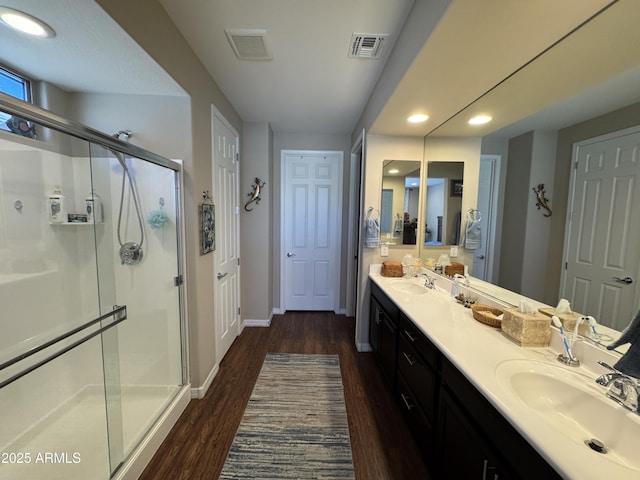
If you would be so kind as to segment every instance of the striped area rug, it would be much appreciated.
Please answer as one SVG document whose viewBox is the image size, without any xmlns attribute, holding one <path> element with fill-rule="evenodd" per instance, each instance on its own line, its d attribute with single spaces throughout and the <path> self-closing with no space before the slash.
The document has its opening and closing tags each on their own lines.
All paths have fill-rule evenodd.
<svg viewBox="0 0 640 480">
<path fill-rule="evenodd" d="M 339 361 L 338 355 L 317 355 L 268 353 L 266 357 L 221 473 L 220 479 L 355 479 L 354 474 L 349 433 Z"/>
</svg>

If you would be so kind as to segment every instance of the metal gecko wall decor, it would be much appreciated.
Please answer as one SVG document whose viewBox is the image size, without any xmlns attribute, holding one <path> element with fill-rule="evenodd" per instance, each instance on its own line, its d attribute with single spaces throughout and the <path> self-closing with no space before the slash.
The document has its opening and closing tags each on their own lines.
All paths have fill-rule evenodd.
<svg viewBox="0 0 640 480">
<path fill-rule="evenodd" d="M 252 186 L 252 191 L 248 194 L 249 200 L 246 202 L 244 207 L 245 211 L 252 211 L 254 208 L 248 208 L 249 205 L 254 202 L 258 205 L 260 200 L 261 200 L 260 195 L 262 187 L 267 183 L 263 182 L 259 179 L 261 178 L 256 177 Z"/>
<path fill-rule="evenodd" d="M 548 213 L 543 213 L 543 216 L 548 217 L 552 216 L 552 212 L 548 204 L 549 200 L 546 198 L 545 193 L 544 184 L 540 184 L 532 189 L 536 195 L 537 201 L 536 205 L 538 209 L 543 208 Z"/>
</svg>

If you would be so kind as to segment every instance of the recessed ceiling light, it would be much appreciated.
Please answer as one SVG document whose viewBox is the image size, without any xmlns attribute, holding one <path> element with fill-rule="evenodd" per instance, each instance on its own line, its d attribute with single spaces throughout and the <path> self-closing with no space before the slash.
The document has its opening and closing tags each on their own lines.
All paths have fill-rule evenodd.
<svg viewBox="0 0 640 480">
<path fill-rule="evenodd" d="M 428 115 L 422 114 L 414 114 L 407 118 L 408 122 L 413 123 L 420 123 L 424 122 L 429 118 Z"/>
<path fill-rule="evenodd" d="M 399 173 L 399 170 L 397 169 L 391 169 L 387 172 L 390 174 L 395 174 Z"/>
<path fill-rule="evenodd" d="M 0 21 L 7 26 L 23 33 L 33 36 L 44 38 L 55 37 L 55 31 L 45 23 L 38 19 L 30 15 L 4 6 L 0 6 Z"/>
<path fill-rule="evenodd" d="M 491 121 L 493 117 L 486 115 L 479 115 L 472 118 L 468 121 L 469 124 L 474 125 L 480 125 L 485 124 Z"/>
</svg>

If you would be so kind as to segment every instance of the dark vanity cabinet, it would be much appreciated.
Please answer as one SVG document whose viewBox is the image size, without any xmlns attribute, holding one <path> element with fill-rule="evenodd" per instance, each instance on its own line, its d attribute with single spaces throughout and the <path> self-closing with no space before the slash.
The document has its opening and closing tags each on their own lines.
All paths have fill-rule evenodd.
<svg viewBox="0 0 640 480">
<path fill-rule="evenodd" d="M 395 392 L 396 376 L 397 342 L 397 319 L 399 314 L 399 310 L 395 304 L 390 300 L 386 296 L 377 285 L 371 284 L 371 291 L 370 320 L 369 338 L 370 344 L 390 386 Z"/>
<path fill-rule="evenodd" d="M 385 294 L 375 283 L 371 281 L 370 329 L 369 339 L 373 350 L 404 414 L 408 424 L 431 472 L 439 479 L 483 479 L 487 480 L 519 478 L 526 479 L 557 479 L 561 478 L 533 448 L 441 352 L 430 340 Z"/>
<path fill-rule="evenodd" d="M 443 358 L 441 374 L 442 385 L 440 394 L 437 425 L 436 454 L 439 460 L 437 469 L 439 478 L 449 479 L 467 478 L 498 479 L 560 479 L 561 477 L 447 358 Z"/>
</svg>

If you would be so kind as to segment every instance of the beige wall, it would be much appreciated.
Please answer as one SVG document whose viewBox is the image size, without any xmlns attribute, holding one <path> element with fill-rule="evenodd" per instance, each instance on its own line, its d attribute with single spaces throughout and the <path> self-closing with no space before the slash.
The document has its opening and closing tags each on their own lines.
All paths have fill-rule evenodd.
<svg viewBox="0 0 640 480">
<path fill-rule="evenodd" d="M 265 322 L 270 320 L 273 308 L 273 262 L 272 247 L 274 217 L 273 202 L 275 194 L 273 175 L 273 134 L 268 124 L 246 122 L 243 127 L 244 135 L 242 146 L 244 152 L 240 184 L 241 209 L 240 214 L 241 264 L 242 317 L 245 322 Z M 252 203 L 249 207 L 253 211 L 245 212 L 244 205 L 256 177 L 266 182 L 262 190 L 260 204 Z"/>
<path fill-rule="evenodd" d="M 242 136 L 242 122 L 238 114 L 200 62 L 159 3 L 154 0 L 97 0 L 98 4 L 183 88 L 190 98 L 191 134 L 187 139 L 190 148 L 184 159 L 185 183 L 184 197 L 187 259 L 186 274 L 190 353 L 190 373 L 192 386 L 201 388 L 210 378 L 216 364 L 213 293 L 213 255 L 199 256 L 197 207 L 203 190 L 212 191 L 211 104 L 215 106 Z"/>
</svg>

